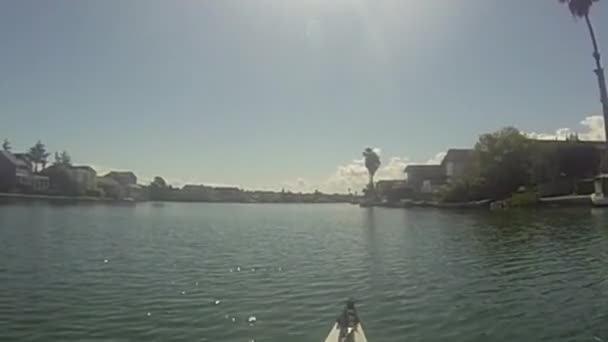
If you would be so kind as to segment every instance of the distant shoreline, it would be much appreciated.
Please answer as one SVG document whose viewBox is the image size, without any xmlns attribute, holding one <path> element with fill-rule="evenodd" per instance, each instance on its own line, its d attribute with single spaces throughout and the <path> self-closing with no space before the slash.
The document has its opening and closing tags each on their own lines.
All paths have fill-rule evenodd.
<svg viewBox="0 0 608 342">
<path fill-rule="evenodd" d="M 33 194 L 11 193 L 0 193 L 0 199 L 4 198 L 9 199 L 32 200 L 64 201 L 85 202 L 90 202 L 97 203 L 95 202 L 108 203 L 133 203 L 132 201 L 118 200 L 114 199 L 82 196 L 45 195 L 41 194 Z"/>
<path fill-rule="evenodd" d="M 73 202 L 96 203 L 114 203 L 125 204 L 148 203 L 218 203 L 241 204 L 339 204 L 349 204 L 349 202 L 332 202 L 328 201 L 312 202 L 303 202 L 281 201 L 274 202 L 264 201 L 187 201 L 173 200 L 153 201 L 149 200 L 145 201 L 121 200 L 86 196 L 75 196 L 53 195 L 34 194 L 12 193 L 4 193 L 0 192 L 0 199 L 9 199 L 35 201 L 43 200 L 53 202 Z"/>
</svg>

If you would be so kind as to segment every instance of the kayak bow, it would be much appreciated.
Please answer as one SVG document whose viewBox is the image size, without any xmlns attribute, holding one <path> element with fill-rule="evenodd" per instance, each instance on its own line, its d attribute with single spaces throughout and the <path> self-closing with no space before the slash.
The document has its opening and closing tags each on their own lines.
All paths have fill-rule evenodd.
<svg viewBox="0 0 608 342">
<path fill-rule="evenodd" d="M 367 342 L 367 340 L 362 325 L 353 303 L 350 307 L 345 307 L 342 313 L 338 318 L 325 340 L 325 342 Z"/>
</svg>

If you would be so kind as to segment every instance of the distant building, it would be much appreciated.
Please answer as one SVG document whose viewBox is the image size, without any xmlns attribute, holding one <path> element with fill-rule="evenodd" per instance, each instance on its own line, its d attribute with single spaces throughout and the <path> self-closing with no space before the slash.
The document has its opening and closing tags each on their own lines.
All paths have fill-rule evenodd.
<svg viewBox="0 0 608 342">
<path fill-rule="evenodd" d="M 394 189 L 404 188 L 408 185 L 406 180 L 381 180 L 377 182 L 376 181 L 375 189 L 379 196 L 380 195 L 385 194 L 393 190 Z"/>
<path fill-rule="evenodd" d="M 31 178 L 32 174 L 30 165 L 24 161 L 7 151 L 2 150 L 0 153 L 0 191 L 6 192 L 11 191 L 16 191 L 20 190 L 25 191 L 31 187 Z"/>
<path fill-rule="evenodd" d="M 95 191 L 97 188 L 97 174 L 95 170 L 89 166 L 71 166 L 70 168 L 71 174 L 74 179 L 78 185 L 80 189 L 81 189 L 85 192 L 90 191 Z"/>
<path fill-rule="evenodd" d="M 411 189 L 409 188 L 406 180 L 381 180 L 376 183 L 375 187 L 376 193 L 380 199 L 385 200 L 398 200 L 404 198 L 406 198 L 411 191 Z"/>
<path fill-rule="evenodd" d="M 180 194 L 180 199 L 184 201 L 190 201 L 194 202 L 201 201 L 209 201 L 211 194 L 210 195 L 211 188 L 203 185 L 193 185 L 189 184 L 182 187 Z"/>
<path fill-rule="evenodd" d="M 17 191 L 22 192 L 46 192 L 49 188 L 49 177 L 38 175 L 34 175 L 32 171 L 32 167 L 29 159 L 25 158 L 25 154 L 13 154 L 7 151 L 0 151 L 0 191 L 7 192 Z"/>
<path fill-rule="evenodd" d="M 105 176 L 103 177 L 97 177 L 97 187 L 104 192 L 102 192 L 103 196 L 114 199 L 122 199 L 126 197 L 126 192 L 122 185 L 113 178 Z"/>
<path fill-rule="evenodd" d="M 137 179 L 136 175 L 132 172 L 128 171 L 112 171 L 107 174 L 103 177 L 108 177 L 113 179 L 115 180 L 120 184 L 124 186 L 133 185 L 137 184 Z"/>
<path fill-rule="evenodd" d="M 243 200 L 243 191 L 236 187 L 213 187 L 212 190 L 213 198 L 215 201 L 226 202 L 238 202 Z"/>
<path fill-rule="evenodd" d="M 34 192 L 41 193 L 47 193 L 50 187 L 50 179 L 48 176 L 40 175 L 32 175 L 32 189 Z"/>
<path fill-rule="evenodd" d="M 143 188 L 137 184 L 137 179 L 136 175 L 132 172 L 128 171 L 111 171 L 102 178 L 112 179 L 120 185 L 121 189 L 122 198 L 126 198 L 135 200 L 139 200 L 143 199 Z"/>
<path fill-rule="evenodd" d="M 413 191 L 421 193 L 433 193 L 440 187 L 444 185 L 446 181 L 444 171 L 441 165 L 408 165 L 404 171 L 407 175 L 407 184 Z"/>
<path fill-rule="evenodd" d="M 446 181 L 449 182 L 464 177 L 466 174 L 467 169 L 473 161 L 474 155 L 474 149 L 449 149 L 441 164 L 441 166 L 446 177 Z"/>
</svg>

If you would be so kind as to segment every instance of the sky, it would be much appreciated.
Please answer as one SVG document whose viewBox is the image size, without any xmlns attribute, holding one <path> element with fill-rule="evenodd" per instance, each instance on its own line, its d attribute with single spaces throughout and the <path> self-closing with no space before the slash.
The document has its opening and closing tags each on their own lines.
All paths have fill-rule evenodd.
<svg viewBox="0 0 608 342">
<path fill-rule="evenodd" d="M 590 139 L 602 139 L 599 99 L 589 37 L 584 21 L 574 19 L 558 0 L 426 0 L 78 0 L 6 0 L 0 3 L 0 138 L 9 138 L 15 150 L 25 150 L 41 139 L 50 151 L 67 150 L 75 163 L 92 165 L 101 173 L 111 170 L 134 170 L 143 184 L 158 174 L 177 186 L 189 183 L 237 185 L 245 188 L 340 192 L 361 190 L 366 178 L 360 152 L 367 146 L 378 148 L 383 163 L 377 178 L 400 178 L 407 163 L 438 162 L 448 148 L 472 147 L 480 134 L 511 125 L 536 137 L 551 138 L 575 131 Z M 608 46 L 608 7 L 603 1 L 593 6 L 592 14 L 600 46 Z"/>
</svg>

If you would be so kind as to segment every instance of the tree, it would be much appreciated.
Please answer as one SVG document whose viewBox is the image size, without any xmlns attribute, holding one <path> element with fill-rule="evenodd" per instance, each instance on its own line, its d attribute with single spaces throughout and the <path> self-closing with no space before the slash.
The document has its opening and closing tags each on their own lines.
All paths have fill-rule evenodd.
<svg viewBox="0 0 608 342">
<path fill-rule="evenodd" d="M 594 29 L 589 16 L 591 8 L 594 2 L 598 2 L 600 0 L 559 0 L 559 3 L 567 4 L 572 15 L 577 18 L 584 18 L 588 28 L 593 47 L 593 56 L 595 60 L 596 67 L 595 72 L 598 79 L 598 83 L 600 92 L 600 99 L 602 104 L 604 120 L 605 138 L 608 139 L 608 96 L 606 88 L 605 74 L 601 62 L 601 58 L 600 54 Z"/>
<path fill-rule="evenodd" d="M 36 174 L 39 170 L 39 166 L 41 165 L 43 170 L 46 166 L 47 160 L 50 154 L 46 152 L 45 145 L 39 140 L 34 146 L 30 148 L 28 155 L 34 167 L 34 171 Z"/>
<path fill-rule="evenodd" d="M 167 187 L 167 183 L 166 182 L 162 177 L 158 176 L 156 176 L 151 184 L 157 186 L 161 188 L 165 188 Z"/>
<path fill-rule="evenodd" d="M 498 199 L 505 197 L 518 189 L 521 185 L 528 185 L 530 178 L 530 160 L 529 156 L 530 148 L 530 140 L 513 127 L 507 127 L 493 133 L 482 135 L 475 147 L 476 178 L 475 181 L 476 185 L 482 192 L 482 196 Z"/>
<path fill-rule="evenodd" d="M 5 138 L 2 146 L 4 151 L 10 152 L 12 148 L 9 140 Z"/>
<path fill-rule="evenodd" d="M 150 183 L 149 190 L 149 196 L 151 200 L 166 200 L 168 197 L 168 193 L 169 193 L 166 181 L 161 177 L 157 176 L 156 176 L 151 184 Z"/>
<path fill-rule="evenodd" d="M 64 150 L 60 154 L 59 152 L 55 152 L 54 157 L 55 161 L 54 164 L 56 165 L 60 165 L 71 166 L 71 157 L 68 153 L 68 152 Z"/>
<path fill-rule="evenodd" d="M 363 155 L 365 162 L 365 166 L 368 171 L 369 175 L 369 188 L 372 189 L 374 188 L 374 184 L 373 179 L 376 172 L 381 164 L 380 159 L 377 153 L 373 149 L 368 147 L 364 150 Z"/>
</svg>

